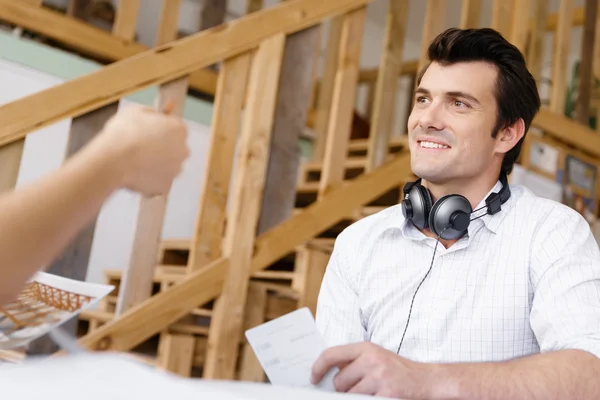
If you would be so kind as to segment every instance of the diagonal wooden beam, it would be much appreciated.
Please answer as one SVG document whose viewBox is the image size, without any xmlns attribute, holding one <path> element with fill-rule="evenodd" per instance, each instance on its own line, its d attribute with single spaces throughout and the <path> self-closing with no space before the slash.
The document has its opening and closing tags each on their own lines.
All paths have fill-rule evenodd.
<svg viewBox="0 0 600 400">
<path fill-rule="evenodd" d="M 92 73 L 9 103 L 0 107 L 0 146 L 22 138 L 28 133 L 69 117 L 77 116 L 117 100 L 132 92 L 171 81 L 197 70 L 256 47 L 265 38 L 281 32 L 290 34 L 319 23 L 323 20 L 366 5 L 375 0 L 291 0 L 257 12 L 231 22 L 146 51 L 138 55 L 114 63 Z M 0 9 L 9 4 L 14 7 L 13 0 L 0 0 Z"/>
<path fill-rule="evenodd" d="M 8 21 L 24 28 L 48 37 L 82 53 L 111 62 L 122 60 L 147 51 L 148 47 L 130 40 L 125 40 L 106 31 L 84 22 L 44 7 L 38 7 L 34 5 L 25 3 L 20 0 L 0 0 L 0 19 Z M 217 75 L 214 71 L 199 69 L 190 74 L 190 86 L 200 92 L 215 95 Z"/>
<path fill-rule="evenodd" d="M 408 153 L 403 153 L 372 172 L 364 174 L 333 189 L 321 199 L 271 230 L 258 237 L 256 241 L 252 261 L 251 271 L 255 272 L 264 269 L 316 235 L 345 217 L 353 210 L 372 201 L 402 182 L 406 175 L 398 171 L 410 171 L 410 157 Z M 221 293 L 229 265 L 229 258 L 221 258 L 194 273 L 180 283 L 152 297 L 145 302 L 133 308 L 118 318 L 100 327 L 79 340 L 81 345 L 94 350 L 103 350 L 126 351 L 139 344 L 189 313 L 200 304 L 204 304 L 214 299 Z"/>
</svg>

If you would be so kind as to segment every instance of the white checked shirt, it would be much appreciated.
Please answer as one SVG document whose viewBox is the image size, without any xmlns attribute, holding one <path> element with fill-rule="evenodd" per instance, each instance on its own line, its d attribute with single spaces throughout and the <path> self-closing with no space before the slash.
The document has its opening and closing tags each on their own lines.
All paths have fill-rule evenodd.
<svg viewBox="0 0 600 400">
<path fill-rule="evenodd" d="M 416 295 L 408 328 L 399 354 L 414 361 L 431 362 L 484 362 L 505 360 L 537 353 L 567 348 L 587 350 L 600 358 L 600 251 L 587 223 L 576 211 L 562 204 L 536 196 L 524 187 L 511 185 L 511 196 L 499 213 L 472 221 L 467 234 L 448 249 L 438 245 L 433 268 Z M 318 326 L 329 346 L 369 340 L 396 353 L 406 323 L 411 301 L 417 287 L 429 269 L 436 239 L 426 237 L 403 217 L 400 204 L 354 223 L 339 235 L 322 283 L 316 317 Z M 499 181 L 491 191 L 499 191 Z"/>
</svg>

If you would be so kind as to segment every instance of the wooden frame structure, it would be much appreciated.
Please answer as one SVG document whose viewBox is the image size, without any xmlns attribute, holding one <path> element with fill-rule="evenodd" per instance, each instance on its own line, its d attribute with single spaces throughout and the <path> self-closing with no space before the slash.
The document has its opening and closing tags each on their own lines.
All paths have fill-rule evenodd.
<svg viewBox="0 0 600 400">
<path fill-rule="evenodd" d="M 95 350 L 128 351 L 156 336 L 160 339 L 154 364 L 188 377 L 193 366 L 202 366 L 205 378 L 264 380 L 264 375 L 243 338 L 243 330 L 302 305 L 315 310 L 318 291 L 336 235 L 346 225 L 397 202 L 401 186 L 412 177 L 405 137 L 392 135 L 398 76 L 414 76 L 426 62 L 424 56 L 429 40 L 439 33 L 439 21 L 445 17 L 444 0 L 428 0 L 419 60 L 402 61 L 409 0 L 390 0 L 382 57 L 378 70 L 360 70 L 360 57 L 367 6 L 375 0 L 291 0 L 261 11 L 262 2 L 248 1 L 248 15 L 229 23 L 176 40 L 178 1 L 164 0 L 160 27 L 154 48 L 144 49 L 132 41 L 139 1 L 121 2 L 113 33 L 100 32 L 82 23 L 43 9 L 37 1 L 0 0 L 0 18 L 31 29 L 42 29 L 45 34 L 115 61 L 101 70 L 0 106 L 0 189 L 10 190 L 16 182 L 24 138 L 31 132 L 65 118 L 75 119 L 71 131 L 88 129 L 86 139 L 71 145 L 69 155 L 81 148 L 116 110 L 121 97 L 144 88 L 159 85 L 158 106 L 174 100 L 174 113 L 181 114 L 187 90 L 194 85 L 215 94 L 210 148 L 193 239 L 161 243 L 160 236 L 167 198 L 142 199 L 131 263 L 124 272 L 106 272 L 118 290 L 106 299 L 101 310 L 82 314 L 89 322 L 89 333 L 79 339 L 82 345 Z M 302 166 L 297 188 L 295 209 L 288 219 L 258 236 L 256 230 L 261 210 L 285 49 L 290 36 L 327 22 L 331 21 L 323 74 L 314 76 L 319 85 L 311 103 L 315 136 L 313 159 Z M 582 24 L 585 13 L 563 0 L 558 15 L 547 15 L 542 0 L 514 0 L 512 9 L 502 0 L 495 0 L 491 22 L 525 53 L 533 68 L 540 68 L 540 39 L 547 30 L 556 34 L 550 107 L 542 110 L 533 122 L 535 128 L 564 147 L 576 148 L 592 160 L 600 159 L 600 135 L 584 125 L 560 114 L 565 85 L 566 46 L 573 25 Z M 360 84 L 369 85 L 369 138 L 360 140 L 350 139 L 357 91 Z M 464 0 L 460 27 L 477 27 L 481 13 L 481 1 Z M 597 53 L 600 41 L 587 38 L 583 63 L 596 72 L 599 62 L 587 55 Z M 90 233 L 82 233 L 72 252 L 91 246 Z M 219 74 L 204 68 L 219 63 Z M 579 107 L 590 110 L 584 94 Z M 286 263 L 293 265 L 286 270 L 273 267 Z M 234 169 L 234 147 L 240 147 Z M 539 11 L 545 24 L 535 22 Z M 592 19 L 585 19 L 589 31 Z M 91 36 L 99 40 L 79 40 Z"/>
</svg>

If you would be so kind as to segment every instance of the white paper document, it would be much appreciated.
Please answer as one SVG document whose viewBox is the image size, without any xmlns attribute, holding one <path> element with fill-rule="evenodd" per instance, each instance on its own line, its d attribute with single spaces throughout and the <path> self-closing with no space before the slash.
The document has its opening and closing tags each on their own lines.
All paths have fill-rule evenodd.
<svg viewBox="0 0 600 400">
<path fill-rule="evenodd" d="M 335 391 L 333 384 L 333 378 L 339 369 L 331 369 L 318 385 L 311 384 L 311 371 L 314 363 L 327 346 L 323 338 L 317 330 L 314 318 L 308 308 L 302 308 L 246 331 L 246 337 L 271 383 L 275 385 L 284 385 L 289 387 L 314 388 L 330 391 Z"/>
<path fill-rule="evenodd" d="M 8 350 L 23 347 L 59 326 L 78 314 L 83 310 L 92 307 L 113 290 L 113 286 L 78 281 L 38 271 L 26 284 L 17 298 L 11 303 L 0 305 L 0 350 Z"/>
</svg>

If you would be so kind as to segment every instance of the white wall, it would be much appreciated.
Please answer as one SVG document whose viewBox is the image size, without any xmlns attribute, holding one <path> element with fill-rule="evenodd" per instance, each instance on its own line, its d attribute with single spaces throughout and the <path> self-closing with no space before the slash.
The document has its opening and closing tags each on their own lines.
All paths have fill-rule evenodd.
<svg viewBox="0 0 600 400">
<path fill-rule="evenodd" d="M 102 209 L 97 222 L 88 271 L 88 281 L 102 282 L 102 271 L 107 268 L 122 268 L 128 265 L 138 211 L 140 196 L 125 190 L 121 190 L 114 194 L 106 203 Z M 208 127 L 192 121 L 186 121 L 190 130 L 189 139 L 191 155 L 185 164 L 182 173 L 174 182 L 168 201 L 162 235 L 163 238 L 190 238 L 193 232 L 195 218 L 200 196 L 200 191 L 210 132 Z M 70 121 L 65 120 L 34 132 L 27 137 L 17 187 L 28 184 L 47 173 L 60 167 L 65 150 Z M 0 105 L 5 103 L 61 83 L 57 78 L 25 67 L 0 60 Z"/>
</svg>

